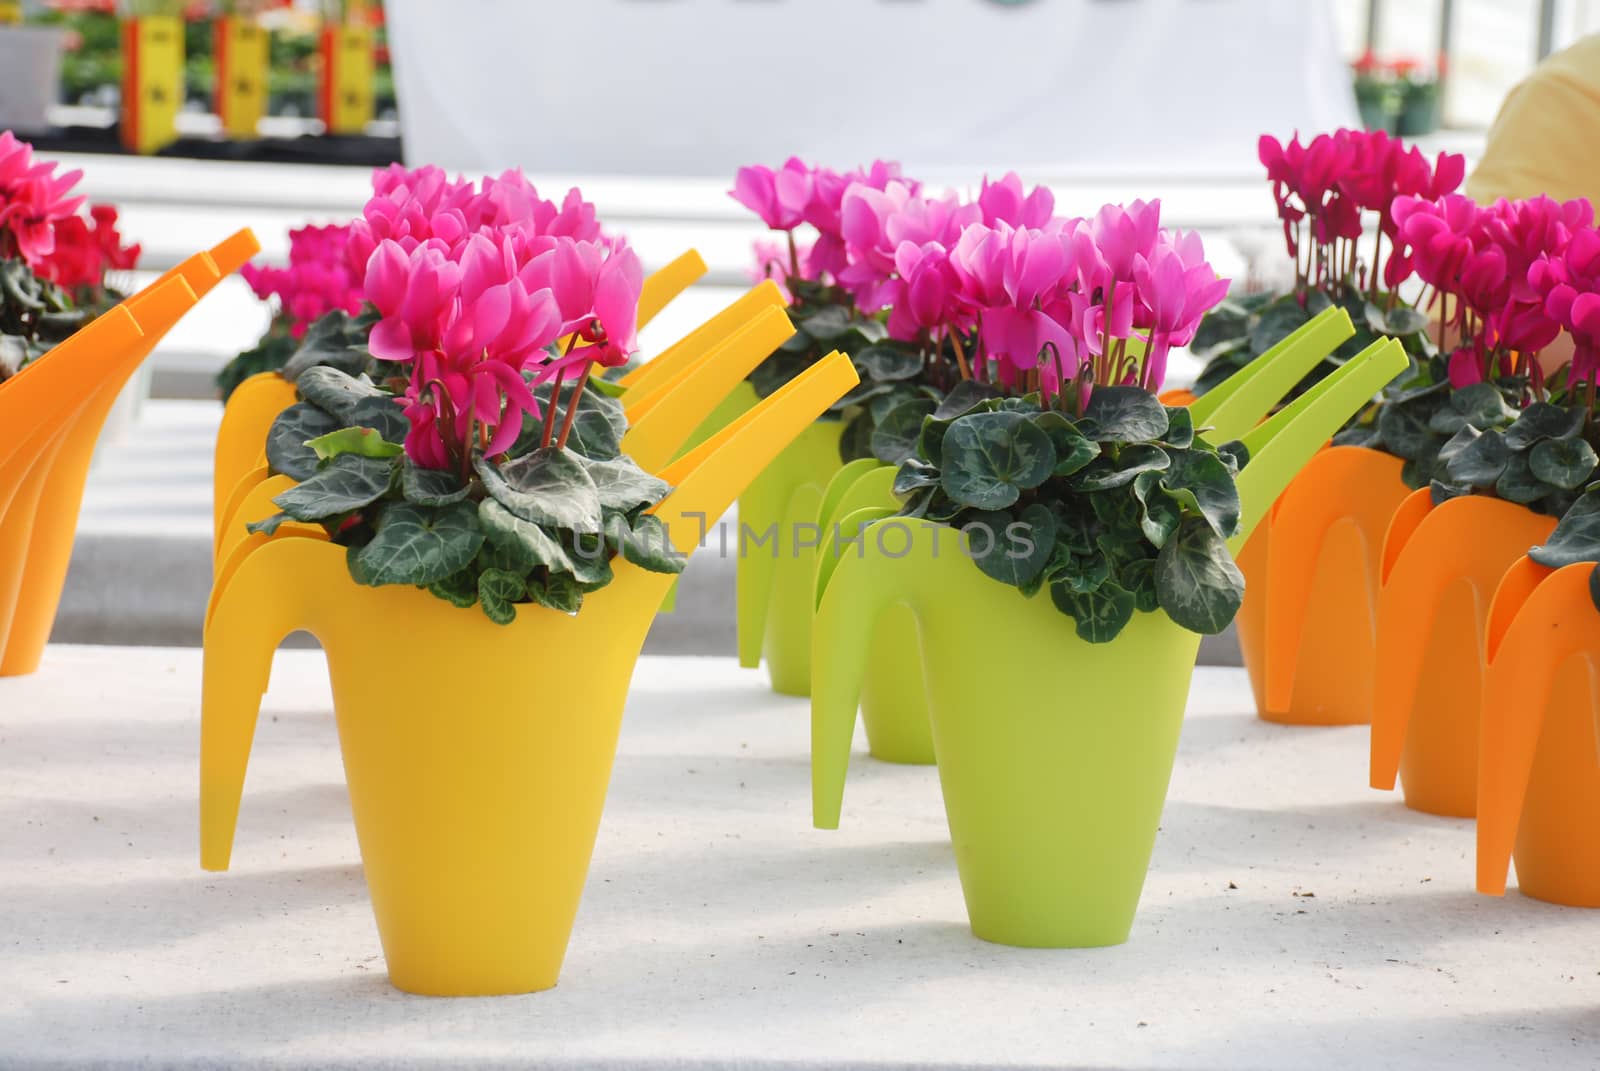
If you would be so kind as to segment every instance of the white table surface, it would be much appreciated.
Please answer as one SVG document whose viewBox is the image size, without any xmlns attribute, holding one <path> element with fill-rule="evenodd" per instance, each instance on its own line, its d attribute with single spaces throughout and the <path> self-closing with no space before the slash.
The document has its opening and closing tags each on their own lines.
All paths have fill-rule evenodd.
<svg viewBox="0 0 1600 1071">
<path fill-rule="evenodd" d="M 886 766 L 856 754 L 840 832 L 809 828 L 806 703 L 770 695 L 759 676 L 719 659 L 645 659 L 638 669 L 602 830 L 560 986 L 515 999 L 443 1000 L 405 996 L 388 986 L 353 836 L 320 652 L 281 653 L 258 730 L 231 873 L 202 873 L 195 857 L 199 654 L 191 650 L 53 647 L 36 677 L 0 680 L 0 1066 L 767 1067 L 917 1066 L 1276 1067 L 1594 1067 L 1600 1060 L 1600 913 L 1472 893 L 1472 825 L 1415 814 L 1365 786 L 1367 729 L 1290 729 L 1256 721 L 1239 670 L 1198 672 L 1160 840 L 1130 943 L 1093 951 L 1027 951 L 984 944 L 969 934 L 933 769 Z"/>
</svg>

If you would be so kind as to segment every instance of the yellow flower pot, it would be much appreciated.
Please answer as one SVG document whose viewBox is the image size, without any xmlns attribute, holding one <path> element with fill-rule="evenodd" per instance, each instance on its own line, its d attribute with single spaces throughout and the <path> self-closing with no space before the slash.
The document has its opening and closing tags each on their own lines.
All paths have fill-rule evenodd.
<svg viewBox="0 0 1600 1071">
<path fill-rule="evenodd" d="M 433 995 L 475 995 L 527 992 L 555 985 L 580 898 L 606 792 L 627 684 L 650 623 L 672 578 L 616 560 L 614 582 L 587 597 L 576 616 L 523 605 L 511 626 L 496 626 L 476 611 L 457 609 L 410 587 L 359 587 L 348 578 L 342 549 L 320 539 L 291 536 L 264 541 L 239 558 L 216 600 L 206 639 L 201 745 L 201 857 L 206 869 L 227 868 L 254 726 L 275 647 L 289 631 L 304 628 L 318 637 L 327 653 L 340 739 L 364 867 L 391 979 L 398 988 Z M 704 444 L 658 474 L 675 488 L 656 510 L 679 553 L 691 554 L 701 534 L 695 514 L 719 515 L 780 448 L 857 382 L 850 360 L 835 353 Z"/>
</svg>

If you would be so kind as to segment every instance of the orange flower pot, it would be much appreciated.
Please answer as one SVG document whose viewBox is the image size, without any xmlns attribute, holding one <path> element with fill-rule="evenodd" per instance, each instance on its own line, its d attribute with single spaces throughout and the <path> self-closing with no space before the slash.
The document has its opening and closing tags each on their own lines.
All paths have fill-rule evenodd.
<svg viewBox="0 0 1600 1071">
<path fill-rule="evenodd" d="M 1263 596 L 1265 691 L 1260 717 L 1287 724 L 1334 725 L 1367 723 L 1371 717 L 1376 636 L 1376 615 L 1384 538 L 1393 514 L 1410 492 L 1400 478 L 1401 459 L 1362 447 L 1335 446 L 1324 450 L 1296 477 L 1274 506 Z"/>
<path fill-rule="evenodd" d="M 1518 559 L 1504 575 L 1489 610 L 1478 766 L 1477 889 L 1485 894 L 1504 894 L 1508 861 L 1515 859 L 1519 891 L 1536 899 L 1573 906 L 1600 907 L 1600 706 L 1593 683 L 1600 668 L 1600 616 L 1589 594 L 1593 564 L 1577 564 L 1553 571 L 1524 558 Z"/>
<path fill-rule="evenodd" d="M 1454 818 L 1476 815 L 1478 732 L 1484 671 L 1483 636 L 1491 599 L 1507 569 L 1532 546 L 1547 538 L 1557 521 L 1515 503 L 1476 495 L 1456 498 L 1435 507 L 1427 488 L 1410 494 L 1393 517 L 1384 545 L 1378 613 L 1369 780 L 1375 789 L 1393 789 L 1398 771 L 1409 808 Z"/>
<path fill-rule="evenodd" d="M 0 446 L 0 656 L 0 676 L 24 675 L 36 671 L 53 626 L 70 558 L 89 466 L 105 420 L 121 389 L 160 339 L 222 277 L 237 269 L 259 249 L 254 236 L 244 229 L 208 251 L 194 255 L 33 363 L 0 388 L 0 426 L 6 429 L 7 442 Z"/>
</svg>

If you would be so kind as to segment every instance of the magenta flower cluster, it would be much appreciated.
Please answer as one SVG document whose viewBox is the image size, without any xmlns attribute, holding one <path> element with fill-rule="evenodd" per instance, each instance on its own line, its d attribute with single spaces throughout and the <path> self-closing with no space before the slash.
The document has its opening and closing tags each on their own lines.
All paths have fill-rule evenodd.
<svg viewBox="0 0 1600 1071">
<path fill-rule="evenodd" d="M 42 273 L 56 249 L 56 226 L 75 215 L 86 198 L 70 194 L 82 176 L 81 170 L 57 175 L 55 161 L 35 161 L 31 144 L 21 141 L 7 130 L 0 133 L 0 257 L 21 257 L 34 271 Z"/>
<path fill-rule="evenodd" d="M 289 232 L 289 253 L 287 267 L 274 267 L 250 263 L 242 268 L 240 274 L 260 299 L 278 298 L 278 313 L 293 338 L 301 338 L 312 323 L 336 309 L 354 315 L 359 312 L 363 302 L 361 274 L 350 264 L 348 250 L 351 227 L 347 225 L 304 226 Z"/>
<path fill-rule="evenodd" d="M 1456 191 L 1465 176 L 1465 160 L 1458 154 L 1440 153 L 1431 163 L 1420 151 L 1381 131 L 1341 129 L 1330 134 L 1319 134 L 1303 145 L 1297 134 L 1285 145 L 1272 135 L 1261 136 L 1257 153 L 1271 183 L 1289 254 L 1296 262 L 1298 286 L 1328 288 L 1352 279 L 1365 292 L 1394 291 L 1412 274 L 1411 263 L 1397 244 L 1398 226 L 1393 209 L 1398 198 L 1438 199 Z M 1359 242 L 1372 215 L 1377 223 L 1370 263 L 1359 256 Z M 1383 240 L 1391 242 L 1387 261 L 1383 256 Z"/>
<path fill-rule="evenodd" d="M 1590 228 L 1577 231 L 1560 255 L 1543 257 L 1530 268 L 1529 283 L 1543 299 L 1545 314 L 1567 331 L 1574 345 L 1569 374 L 1570 382 L 1587 382 L 1593 389 L 1600 377 L 1600 230 Z"/>
<path fill-rule="evenodd" d="M 1594 209 L 1585 198 L 1562 203 L 1546 197 L 1479 205 L 1465 196 L 1450 194 L 1431 201 L 1401 196 L 1392 207 L 1399 239 L 1418 278 L 1430 289 L 1423 301 L 1440 304 L 1441 322 L 1457 329 L 1461 344 L 1449 357 L 1450 379 L 1458 387 L 1518 371 L 1516 355 L 1534 355 L 1557 338 L 1577 301 L 1567 299 L 1585 279 L 1582 254 L 1569 262 L 1567 254 L 1575 238 L 1593 235 Z M 1593 375 L 1593 360 L 1573 367 L 1574 379 Z M 1535 380 L 1540 376 L 1538 361 L 1524 362 Z M 1583 237 L 1583 248 L 1588 248 L 1592 237 Z"/>
<path fill-rule="evenodd" d="M 409 171 L 393 167 L 374 176 L 374 195 L 351 228 L 347 255 L 362 268 L 363 294 L 381 316 L 368 339 L 373 357 L 409 367 L 405 410 L 412 427 L 404 447 L 415 462 L 426 467 L 467 469 L 474 449 L 495 457 L 516 442 L 527 418 L 545 419 L 543 445 L 563 445 L 577 404 L 569 405 L 566 424 L 557 432 L 554 406 L 540 407 L 534 388 L 574 377 L 586 378 L 591 367 L 623 365 L 636 348 L 636 315 L 644 275 L 637 255 L 625 242 L 603 236 L 593 207 L 573 189 L 559 205 L 543 199 L 518 170 L 474 184 L 430 167 Z"/>
<path fill-rule="evenodd" d="M 1198 236 L 1161 228 L 1159 201 L 1104 207 L 1090 219 L 1057 217 L 1053 193 L 1043 186 L 1028 190 L 1015 173 L 982 184 L 976 198 L 930 193 L 887 161 L 844 175 L 791 159 L 777 170 L 759 166 L 740 169 L 731 194 L 774 230 L 786 233 L 791 255 L 782 273 L 838 286 L 862 314 L 885 314 L 888 334 L 901 342 L 953 348 L 962 376 L 1055 396 L 1073 382 L 1085 391 L 1094 383 L 1136 384 L 1159 390 L 1171 347 L 1188 344 L 1204 314 L 1224 297 L 1229 283 L 1211 269 Z M 793 232 L 805 223 L 817 234 L 803 261 Z"/>
</svg>

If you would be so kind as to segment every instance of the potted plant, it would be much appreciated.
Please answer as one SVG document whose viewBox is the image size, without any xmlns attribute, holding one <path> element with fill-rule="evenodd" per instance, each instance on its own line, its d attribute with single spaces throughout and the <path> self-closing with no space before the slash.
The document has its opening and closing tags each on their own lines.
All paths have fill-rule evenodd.
<svg viewBox="0 0 1600 1071">
<path fill-rule="evenodd" d="M 824 582 L 813 631 L 813 809 L 817 827 L 836 828 L 859 693 L 880 612 L 905 604 L 916 617 L 933 740 L 956 857 L 975 935 L 1001 943 L 1052 947 L 1115 944 L 1127 938 L 1160 817 L 1200 634 L 1223 630 L 1239 608 L 1245 584 L 1231 556 L 1295 469 L 1406 360 L 1398 342 L 1379 342 L 1238 442 L 1215 444 L 1199 434 L 1189 409 L 1164 407 L 1157 397 L 1169 348 L 1184 343 L 1228 286 L 1207 266 L 1197 237 L 1161 231 L 1158 205 L 1138 204 L 1040 228 L 969 228 L 950 256 L 980 323 L 967 377 L 925 418 L 893 484 L 902 509 L 866 528 L 860 554 L 842 554 Z M 1245 382 L 1272 371 L 1260 362 L 1243 372 Z"/>
<path fill-rule="evenodd" d="M 357 354 L 374 317 L 361 303 L 359 281 L 375 245 L 370 236 L 396 233 L 406 242 L 426 239 L 424 218 L 399 219 L 393 206 L 406 202 L 432 206 L 469 205 L 477 217 L 461 225 L 485 225 L 519 210 L 526 217 L 519 227 L 536 234 L 594 240 L 602 235 L 593 207 L 573 188 L 559 204 L 545 200 L 518 170 L 485 180 L 481 190 L 468 180 L 450 180 L 442 169 L 427 166 L 410 171 L 394 166 L 373 173 L 374 195 L 364 210 L 361 240 L 351 243 L 354 225 L 307 227 L 291 231 L 288 268 L 252 265 L 244 274 L 259 297 L 274 302 L 271 324 L 258 345 L 238 355 L 224 367 L 217 380 L 225 405 L 214 458 L 214 536 L 220 545 L 223 526 L 239 493 L 239 480 L 257 466 L 261 443 L 274 417 L 295 402 L 294 383 L 305 369 L 326 364 L 353 370 L 352 354 Z M 649 276 L 641 290 L 638 323 L 643 327 L 680 291 L 706 272 L 704 262 L 692 249 Z M 703 344 L 719 343 L 746 321 L 740 320 Z"/>
<path fill-rule="evenodd" d="M 1404 458 L 1395 458 L 1370 431 L 1382 407 L 1368 410 L 1356 421 L 1369 430 L 1340 433 L 1335 448 L 1314 460 L 1289 488 L 1239 558 L 1252 582 L 1238 621 L 1241 644 L 1260 715 L 1270 720 L 1315 724 L 1365 722 L 1370 716 L 1373 648 L 1372 629 L 1382 537 L 1394 510 L 1408 493 Z M 1394 206 L 1401 197 L 1437 198 L 1454 190 L 1465 174 L 1462 157 L 1442 153 L 1433 162 L 1384 133 L 1343 130 L 1285 144 L 1270 136 L 1262 137 L 1259 155 L 1271 181 L 1288 252 L 1295 263 L 1295 282 L 1290 291 L 1232 298 L 1218 306 L 1197 331 L 1192 350 L 1208 362 L 1195 385 L 1200 397 L 1322 308 L 1335 305 L 1348 310 L 1357 332 L 1298 385 L 1304 391 L 1375 338 L 1399 338 L 1421 372 L 1438 367 L 1426 316 L 1411 292 L 1412 258 L 1401 242 Z M 1300 656 L 1331 644 L 1344 652 L 1339 660 Z"/>
<path fill-rule="evenodd" d="M 61 594 L 88 469 L 119 393 L 158 339 L 217 278 L 217 266 L 203 253 L 182 266 L 183 279 L 165 278 L 124 302 L 121 273 L 135 264 L 140 248 L 123 246 L 114 207 L 97 205 L 82 212 L 83 198 L 69 195 L 80 173 L 57 174 L 55 164 L 35 161 L 30 146 L 0 132 L 0 350 L 0 393 L 4 396 L 6 441 L 0 444 L 0 649 L 0 675 L 23 675 L 37 669 Z M 254 250 L 247 231 L 215 250 L 228 271 L 237 266 L 231 254 Z"/>
<path fill-rule="evenodd" d="M 1351 65 L 1353 88 L 1361 123 L 1366 130 L 1393 133 L 1399 106 L 1399 96 L 1391 68 L 1381 62 L 1372 50 L 1368 48 Z"/>
<path fill-rule="evenodd" d="M 1054 196 L 1042 186 L 1028 191 L 1015 173 L 982 184 L 977 197 L 965 202 L 955 194 L 934 195 L 901 174 L 899 165 L 884 161 L 844 174 L 792 158 L 776 170 L 760 165 L 739 170 L 731 195 L 782 237 L 781 244 L 757 243 L 758 276 L 784 285 L 797 334 L 751 374 L 749 384 L 716 418 L 721 421 L 775 389 L 822 351 L 836 347 L 852 355 L 862 383 L 794 444 L 739 498 L 740 550 L 736 563 L 739 662 L 750 669 L 765 662 L 775 692 L 803 696 L 809 692 L 810 624 L 819 514 L 826 488 L 845 464 L 865 458 L 896 465 L 904 455 L 908 434 L 962 375 L 971 326 L 949 316 L 956 286 L 946 255 L 969 225 L 1041 226 L 1054 212 Z M 796 237 L 802 228 L 816 236 L 809 243 Z"/>
<path fill-rule="evenodd" d="M 1533 898 L 1571 906 L 1600 907 L 1600 773 L 1596 753 L 1600 728 L 1591 680 L 1600 656 L 1600 618 L 1595 617 L 1594 534 L 1597 504 L 1592 490 L 1578 503 L 1537 556 L 1544 562 L 1572 562 L 1556 568 L 1525 556 L 1507 570 L 1494 597 L 1488 620 L 1481 731 L 1479 738 L 1477 821 L 1477 890 L 1485 894 L 1504 895 L 1508 864 L 1515 859 L 1519 891 Z"/>
<path fill-rule="evenodd" d="M 1515 857 L 1520 890 L 1529 896 L 1566 904 L 1600 907 L 1600 773 L 1596 747 L 1600 715 L 1591 680 L 1600 656 L 1600 582 L 1591 563 L 1600 561 L 1600 483 L 1594 483 L 1565 512 L 1547 540 L 1507 570 L 1495 594 L 1486 629 L 1486 665 L 1478 769 L 1478 889 L 1487 893 L 1504 893 L 1507 862 Z M 1545 299 L 1545 309 L 1570 335 L 1574 346 L 1568 377 L 1585 385 L 1583 413 L 1594 413 L 1596 379 L 1600 377 L 1600 234 L 1586 229 L 1574 235 L 1563 257 L 1547 259 L 1529 278 Z"/>
<path fill-rule="evenodd" d="M 1402 235 L 1414 251 L 1418 273 L 1449 300 L 1459 344 L 1448 359 L 1449 381 L 1403 405 L 1404 421 L 1389 423 L 1392 438 L 1444 440 L 1421 450 L 1421 461 L 1433 456 L 1429 486 L 1413 493 L 1394 516 L 1385 539 L 1378 611 L 1371 763 L 1372 786 L 1389 790 L 1400 772 L 1408 807 L 1463 818 L 1475 814 L 1483 634 L 1491 597 L 1507 567 L 1548 535 L 1595 473 L 1592 359 L 1584 356 L 1555 369 L 1539 358 L 1572 319 L 1574 299 L 1600 287 L 1590 267 L 1600 261 L 1600 241 L 1587 200 L 1560 204 L 1547 198 L 1480 206 L 1448 197 L 1440 202 L 1401 205 Z"/>
<path fill-rule="evenodd" d="M 1440 86 L 1438 74 L 1425 68 L 1420 61 L 1408 57 L 1395 61 L 1391 64 L 1398 101 L 1393 131 L 1400 136 L 1413 137 L 1434 133 L 1440 125 Z"/>
<path fill-rule="evenodd" d="M 432 223 L 436 240 L 408 245 L 364 220 L 356 240 L 373 239 L 362 290 L 375 315 L 354 373 L 323 363 L 297 377 L 300 401 L 276 417 L 265 447 L 272 468 L 292 479 L 219 586 L 207 629 L 202 723 L 202 865 L 227 867 L 253 725 L 273 650 L 286 632 L 303 626 L 319 636 L 328 652 L 342 750 L 364 866 L 392 983 L 411 992 L 462 995 L 526 992 L 555 985 L 594 844 L 630 672 L 654 611 L 700 535 L 692 516 L 720 511 L 781 447 L 856 382 L 850 362 L 835 353 L 680 461 L 648 473 L 623 451 L 626 414 L 590 373 L 624 364 L 633 351 L 642 272 L 627 244 L 530 233 L 519 211 L 445 239 L 439 210 L 409 194 L 393 200 L 401 215 Z M 404 630 L 407 647 L 430 652 L 429 673 L 397 672 L 391 631 L 371 628 L 376 620 Z M 694 409 L 679 419 L 687 434 L 716 398 L 683 388 L 656 403 Z"/>
</svg>

